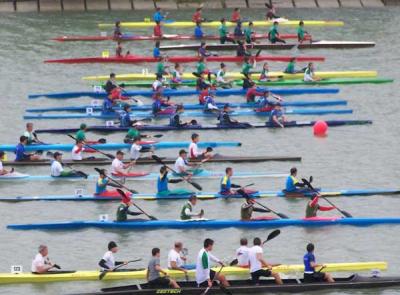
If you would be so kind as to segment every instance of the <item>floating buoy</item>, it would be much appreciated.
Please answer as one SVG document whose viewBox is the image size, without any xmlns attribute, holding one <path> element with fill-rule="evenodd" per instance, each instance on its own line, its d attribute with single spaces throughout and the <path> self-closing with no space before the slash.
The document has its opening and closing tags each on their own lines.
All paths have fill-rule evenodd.
<svg viewBox="0 0 400 295">
<path fill-rule="evenodd" d="M 322 137 L 327 135 L 328 126 L 326 122 L 321 120 L 315 123 L 313 127 L 313 131 L 315 136 L 320 136 Z"/>
</svg>

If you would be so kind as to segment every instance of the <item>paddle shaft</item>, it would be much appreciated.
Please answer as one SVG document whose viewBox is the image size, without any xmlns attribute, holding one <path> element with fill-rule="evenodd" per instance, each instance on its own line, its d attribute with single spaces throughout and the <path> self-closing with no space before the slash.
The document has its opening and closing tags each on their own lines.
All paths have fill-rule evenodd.
<svg viewBox="0 0 400 295">
<path fill-rule="evenodd" d="M 203 293 L 200 294 L 202 295 L 206 295 L 210 289 L 210 287 L 211 289 L 215 280 L 216 282 L 216 279 L 220 274 L 222 271 L 224 267 L 224 266 L 223 264 L 216 275 L 215 273 L 215 275 L 211 281 L 211 288 L 209 285 Z"/>
<path fill-rule="evenodd" d="M 114 156 L 103 152 L 93 147 L 92 146 L 85 143 L 84 144 L 85 146 L 105 156 L 111 159 L 115 159 L 115 157 Z M 77 139 L 73 136 L 69 134 L 66 135 L 68 136 L 76 141 Z"/>
<path fill-rule="evenodd" d="M 148 214 L 140 207 L 135 203 L 134 203 L 131 198 L 131 202 L 133 206 L 134 206 L 141 212 L 151 220 L 152 220 L 156 219 L 152 216 L 151 216 Z M 126 195 L 121 189 L 117 189 L 118 192 L 122 195 L 126 196 Z"/>
<path fill-rule="evenodd" d="M 136 259 L 134 260 L 128 261 L 127 263 L 123 263 L 115 267 L 111 270 L 107 269 L 108 270 L 104 270 L 100 273 L 99 277 L 99 280 L 101 280 L 105 277 L 108 272 L 113 272 L 120 268 L 129 264 L 130 263 L 141 261 L 143 259 Z"/>
</svg>

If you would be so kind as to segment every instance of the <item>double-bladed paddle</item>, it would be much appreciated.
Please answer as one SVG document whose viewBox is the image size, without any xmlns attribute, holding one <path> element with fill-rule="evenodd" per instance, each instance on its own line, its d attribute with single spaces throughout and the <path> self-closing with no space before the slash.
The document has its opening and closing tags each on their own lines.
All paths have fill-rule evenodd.
<svg viewBox="0 0 400 295">
<path fill-rule="evenodd" d="M 252 201 L 258 205 L 269 211 L 273 213 L 282 219 L 288 219 L 290 218 L 286 215 L 282 213 L 277 212 L 262 204 L 257 201 L 253 198 L 252 199 Z M 241 189 L 240 188 L 237 192 L 241 195 L 246 198 L 251 198 L 246 192 Z"/>
<path fill-rule="evenodd" d="M 173 169 L 165 164 L 165 163 L 161 158 L 156 155 L 152 155 L 152 157 L 155 161 L 164 166 L 171 171 L 184 180 L 190 184 L 197 189 L 201 191 L 202 189 L 202 187 L 197 183 L 182 176 L 179 176 L 179 173 L 178 173 Z"/>
<path fill-rule="evenodd" d="M 127 261 L 129 262 L 125 263 L 119 265 L 115 267 L 111 270 L 104 270 L 100 273 L 99 278 L 99 280 L 102 280 L 107 274 L 107 273 L 116 271 L 118 269 L 124 266 L 125 266 L 130 263 L 141 261 L 143 259 L 134 259 L 136 260 Z"/>
<path fill-rule="evenodd" d="M 141 212 L 151 220 L 158 220 L 157 218 L 148 214 L 136 204 L 132 201 L 132 198 L 131 201 L 133 206 L 134 206 Z M 120 189 L 117 189 L 118 192 L 122 197 L 127 198 L 129 197 L 125 194 L 125 192 Z"/>
<path fill-rule="evenodd" d="M 115 156 L 107 153 L 105 153 L 95 148 L 88 144 L 84 143 L 85 146 L 105 156 L 109 158 L 110 159 L 115 159 Z M 73 136 L 74 135 L 69 134 L 66 135 L 68 136 L 76 141 L 78 140 Z"/>
<path fill-rule="evenodd" d="M 348 218 L 352 218 L 353 216 L 349 213 L 346 211 L 342 210 L 339 208 L 325 197 L 320 194 L 311 184 L 310 181 L 311 181 L 314 179 L 311 176 L 309 181 L 303 178 L 302 180 L 305 185 L 306 185 L 312 190 L 317 193 L 320 198 L 322 198 L 328 203 L 340 212 L 344 217 Z"/>
<path fill-rule="evenodd" d="M 95 171 L 99 173 L 99 174 L 104 173 L 104 175 L 111 181 L 120 187 L 125 189 L 130 192 L 134 194 L 137 194 L 138 192 L 136 190 L 130 189 L 123 184 L 119 181 L 116 180 L 111 177 L 109 177 L 106 173 L 105 175 L 104 170 L 98 168 L 94 168 Z"/>
</svg>

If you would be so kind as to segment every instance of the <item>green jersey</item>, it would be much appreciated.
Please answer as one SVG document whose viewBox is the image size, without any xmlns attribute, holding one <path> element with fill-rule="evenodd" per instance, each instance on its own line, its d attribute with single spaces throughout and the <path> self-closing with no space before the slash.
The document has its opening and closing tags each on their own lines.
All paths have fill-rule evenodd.
<svg viewBox="0 0 400 295">
<path fill-rule="evenodd" d="M 245 28 L 244 33 L 246 40 L 246 41 L 251 40 L 252 35 L 252 31 L 250 27 L 246 27 L 248 28 Z"/>
<path fill-rule="evenodd" d="M 249 63 L 247 63 L 247 62 L 243 64 L 242 69 L 242 73 L 246 75 L 250 73 L 250 69 L 251 70 L 253 66 Z"/>
<path fill-rule="evenodd" d="M 297 34 L 299 39 L 301 40 L 304 39 L 305 33 L 304 28 L 301 26 L 299 26 L 297 30 Z"/>
<path fill-rule="evenodd" d="M 127 135 L 126 136 L 126 137 L 131 139 L 135 138 L 140 137 L 140 133 L 137 129 L 133 128 L 130 128 L 128 131 Z"/>
<path fill-rule="evenodd" d="M 157 74 L 163 75 L 165 71 L 165 67 L 163 63 L 161 62 L 160 61 L 157 65 Z"/>
<path fill-rule="evenodd" d="M 206 69 L 206 67 L 205 63 L 201 62 L 200 61 L 197 65 L 197 73 L 199 74 L 203 73 Z"/>
<path fill-rule="evenodd" d="M 86 139 L 85 131 L 83 130 L 79 130 L 75 135 L 77 141 L 85 141 Z"/>
<path fill-rule="evenodd" d="M 317 213 L 319 209 L 319 205 L 314 206 L 316 207 L 311 207 L 308 203 L 307 205 L 306 212 L 306 218 L 316 217 L 317 215 Z"/>
<path fill-rule="evenodd" d="M 295 71 L 295 63 L 293 62 L 289 62 L 286 69 L 285 68 L 285 73 L 294 73 Z"/>
<path fill-rule="evenodd" d="M 123 204 L 120 204 L 117 210 L 116 219 L 118 221 L 126 221 L 127 219 L 127 212 L 128 210 L 127 205 Z"/>
<path fill-rule="evenodd" d="M 226 37 L 228 33 L 227 30 L 227 28 L 225 24 L 221 24 L 218 30 L 219 31 L 219 35 L 222 39 L 222 37 Z"/>
<path fill-rule="evenodd" d="M 253 205 L 243 204 L 241 208 L 241 219 L 244 220 L 250 220 L 252 216 L 253 210 Z"/>
<path fill-rule="evenodd" d="M 182 207 L 181 214 L 181 220 L 190 220 L 191 218 L 191 216 L 186 213 L 186 212 L 188 208 L 191 213 L 193 209 L 193 208 L 190 202 L 188 202 Z"/>
<path fill-rule="evenodd" d="M 276 26 L 272 26 L 272 27 L 269 32 L 269 36 L 271 40 L 276 39 L 276 38 L 278 35 L 279 34 Z"/>
</svg>

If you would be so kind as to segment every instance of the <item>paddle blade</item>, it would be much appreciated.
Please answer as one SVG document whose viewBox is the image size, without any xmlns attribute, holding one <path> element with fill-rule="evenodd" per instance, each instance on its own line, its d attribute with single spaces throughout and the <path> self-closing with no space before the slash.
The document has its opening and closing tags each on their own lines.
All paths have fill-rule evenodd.
<svg viewBox="0 0 400 295">
<path fill-rule="evenodd" d="M 138 191 L 132 189 L 128 190 L 133 194 L 138 194 Z"/>
<path fill-rule="evenodd" d="M 230 265 L 229 263 L 230 266 L 234 266 L 238 264 L 238 259 L 233 259 L 235 260 L 231 261 Z"/>
<path fill-rule="evenodd" d="M 121 197 L 126 198 L 128 197 L 126 196 L 125 192 L 118 188 L 116 189 L 121 196 Z"/>
<path fill-rule="evenodd" d="M 282 213 L 277 213 L 278 216 L 283 219 L 288 219 L 290 218 L 286 215 Z"/>
<path fill-rule="evenodd" d="M 202 187 L 197 183 L 192 181 L 188 181 L 188 183 L 189 183 L 198 190 L 201 191 L 202 191 Z"/>
<path fill-rule="evenodd" d="M 265 243 L 275 238 L 280 235 L 281 231 L 278 229 L 276 230 L 275 230 L 269 234 L 267 238 L 264 242 Z"/>
<path fill-rule="evenodd" d="M 153 136 L 153 137 L 158 138 L 164 137 L 163 136 L 163 134 L 156 134 L 154 135 Z"/>
<path fill-rule="evenodd" d="M 162 165 L 165 165 L 161 158 L 160 158 L 156 155 L 152 155 L 152 159 L 156 161 L 158 163 Z"/>
<path fill-rule="evenodd" d="M 352 218 L 353 216 L 349 213 L 348 212 L 343 210 L 338 210 L 347 218 Z"/>
<path fill-rule="evenodd" d="M 102 174 L 102 169 L 100 169 L 96 167 L 93 169 L 100 174 L 101 172 Z"/>
<path fill-rule="evenodd" d="M 107 271 L 102 271 L 99 276 L 99 280 L 102 280 L 105 276 L 107 273 Z"/>
<path fill-rule="evenodd" d="M 150 215 L 148 217 L 152 220 L 159 220 L 155 217 Z"/>
</svg>

